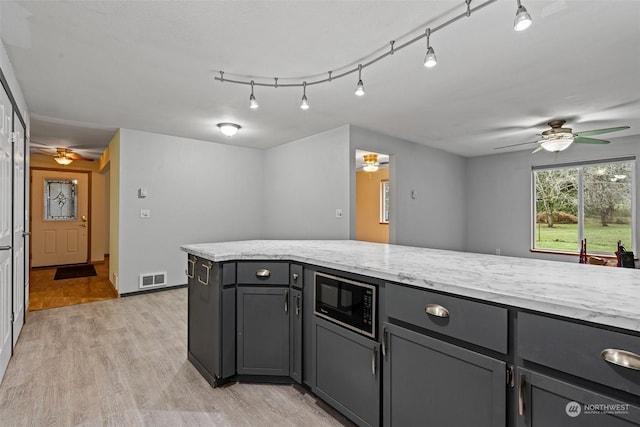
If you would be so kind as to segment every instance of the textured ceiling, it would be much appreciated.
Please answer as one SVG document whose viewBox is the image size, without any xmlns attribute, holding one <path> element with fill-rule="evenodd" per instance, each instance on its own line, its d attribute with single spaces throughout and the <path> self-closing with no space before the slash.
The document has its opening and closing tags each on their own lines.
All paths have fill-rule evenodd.
<svg viewBox="0 0 640 427">
<path fill-rule="evenodd" d="M 98 153 L 108 142 L 116 129 L 121 127 L 264 149 L 349 123 L 465 156 L 492 154 L 495 147 L 533 140 L 551 118 L 566 118 L 575 131 L 627 125 L 632 129 L 609 135 L 612 142 L 632 139 L 640 130 L 640 1 L 612 0 L 522 0 L 535 20 L 533 26 L 523 34 L 512 31 L 516 0 L 501 0 L 432 35 L 431 42 L 438 56 L 439 66 L 429 71 L 422 66 L 426 44 L 423 40 L 363 70 L 366 95 L 360 98 L 353 95 L 357 75 L 306 88 L 311 108 L 305 112 L 298 108 L 302 92 L 297 88 L 256 88 L 260 109 L 248 109 L 249 87 L 214 81 L 215 70 L 224 70 L 227 78 L 244 74 L 260 82 L 265 77 L 314 79 L 330 70 L 349 68 L 386 49 L 391 39 L 399 44 L 465 11 L 464 1 L 315 1 L 78 1 L 4 1 L 0 3 L 0 34 L 33 117 L 31 134 L 34 143 L 81 148 Z M 242 125 L 241 132 L 230 140 L 219 133 L 215 125 L 226 120 Z M 472 7 L 484 1 L 472 0 Z"/>
</svg>

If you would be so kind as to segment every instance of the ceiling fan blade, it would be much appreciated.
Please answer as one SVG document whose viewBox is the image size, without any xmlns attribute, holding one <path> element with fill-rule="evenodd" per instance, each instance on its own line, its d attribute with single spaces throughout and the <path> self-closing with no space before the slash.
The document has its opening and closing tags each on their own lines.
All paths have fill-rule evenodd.
<svg viewBox="0 0 640 427">
<path fill-rule="evenodd" d="M 58 153 L 51 152 L 51 151 L 39 148 L 36 148 L 36 151 L 40 152 L 36 154 L 42 154 L 46 155 L 53 156 L 53 157 L 58 156 Z"/>
<path fill-rule="evenodd" d="M 586 136 L 591 136 L 596 135 L 613 132 L 624 130 L 630 128 L 630 126 L 620 126 L 622 127 L 607 128 L 588 131 L 578 132 L 574 134 L 579 137 Z"/>
<path fill-rule="evenodd" d="M 68 151 L 66 153 L 66 157 L 70 158 L 71 159 L 76 160 L 93 161 L 93 159 L 90 159 L 83 156 L 74 152 Z"/>
<path fill-rule="evenodd" d="M 535 149 L 532 153 L 533 154 L 534 154 L 544 149 L 541 144 L 540 146 Z"/>
<path fill-rule="evenodd" d="M 579 136 L 573 141 L 576 143 L 597 144 L 608 144 L 611 142 L 609 141 L 600 139 L 592 138 L 587 138 Z"/>
<path fill-rule="evenodd" d="M 494 150 L 497 150 L 507 148 L 524 145 L 533 144 L 538 142 L 536 141 L 529 141 L 531 142 L 520 143 L 503 146 L 494 148 Z"/>
</svg>

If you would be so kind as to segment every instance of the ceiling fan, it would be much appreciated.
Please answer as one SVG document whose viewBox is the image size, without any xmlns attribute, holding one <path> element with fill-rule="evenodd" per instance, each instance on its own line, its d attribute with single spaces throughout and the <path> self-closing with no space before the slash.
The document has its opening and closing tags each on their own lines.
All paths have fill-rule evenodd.
<svg viewBox="0 0 640 427">
<path fill-rule="evenodd" d="M 76 153 L 72 150 L 67 148 L 57 148 L 55 153 L 47 150 L 38 148 L 37 150 L 46 155 L 53 156 L 56 162 L 62 165 L 66 165 L 70 164 L 74 160 L 94 161 L 93 159 L 87 158 Z"/>
<path fill-rule="evenodd" d="M 563 151 L 573 143 L 600 144 L 607 144 L 611 141 L 589 137 L 592 136 L 629 129 L 629 126 L 624 126 L 609 128 L 599 129 L 574 133 L 571 128 L 564 128 L 565 120 L 552 120 L 548 122 L 550 129 L 544 131 L 540 134 L 541 140 L 515 144 L 494 148 L 496 150 L 523 145 L 532 144 L 536 143 L 540 145 L 532 152 L 535 153 L 544 150 L 555 152 Z"/>
</svg>

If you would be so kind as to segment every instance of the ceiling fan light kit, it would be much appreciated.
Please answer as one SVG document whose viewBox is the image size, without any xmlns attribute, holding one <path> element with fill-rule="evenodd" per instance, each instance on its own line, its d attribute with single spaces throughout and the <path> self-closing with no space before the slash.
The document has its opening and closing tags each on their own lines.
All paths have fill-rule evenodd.
<svg viewBox="0 0 640 427">
<path fill-rule="evenodd" d="M 55 157 L 54 158 L 54 159 L 58 164 L 63 165 L 68 165 L 74 161 L 70 158 L 63 155 L 59 155 Z"/>
<path fill-rule="evenodd" d="M 368 172 L 375 172 L 377 171 L 379 167 L 378 160 L 378 155 L 376 154 L 365 154 L 363 157 L 365 165 L 363 167 L 363 171 Z"/>
<path fill-rule="evenodd" d="M 258 108 L 254 93 L 254 86 L 259 86 L 276 88 L 281 87 L 303 87 L 303 94 L 300 109 L 309 110 L 309 104 L 306 94 L 306 86 L 323 84 L 349 75 L 358 71 L 358 80 L 355 92 L 356 96 L 361 97 L 365 94 L 364 85 L 361 77 L 362 69 L 370 66 L 387 57 L 392 55 L 397 51 L 413 44 L 424 38 L 427 40 L 427 48 L 424 63 L 425 68 L 432 68 L 436 66 L 437 60 L 434 49 L 430 44 L 430 37 L 431 33 L 441 30 L 464 18 L 470 17 L 472 13 L 496 2 L 499 0 L 487 0 L 471 9 L 471 0 L 465 0 L 465 12 L 455 16 L 447 21 L 432 28 L 427 28 L 425 32 L 396 47 L 393 40 L 389 42 L 390 48 L 383 53 L 375 57 L 368 56 L 368 61 L 334 75 L 334 71 L 328 71 L 328 76 L 323 79 L 324 73 L 318 74 L 317 80 L 297 82 L 303 78 L 289 78 L 293 83 L 279 83 L 278 78 L 260 77 L 263 81 L 232 79 L 225 78 L 225 71 L 216 71 L 220 75 L 213 78 L 217 81 L 250 86 L 251 90 L 249 106 L 252 110 Z M 521 2 L 517 0 L 518 9 L 514 23 L 514 31 L 522 31 L 528 28 L 532 22 L 531 16 Z M 250 72 L 243 75 L 256 75 Z M 269 82 L 273 78 L 273 83 Z"/>
</svg>

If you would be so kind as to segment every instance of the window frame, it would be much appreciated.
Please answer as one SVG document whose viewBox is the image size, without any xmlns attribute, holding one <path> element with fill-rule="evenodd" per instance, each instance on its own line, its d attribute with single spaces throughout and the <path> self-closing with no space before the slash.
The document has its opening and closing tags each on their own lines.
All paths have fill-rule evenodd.
<svg viewBox="0 0 640 427">
<path fill-rule="evenodd" d="M 590 167 L 601 165 L 616 163 L 629 163 L 631 167 L 630 173 L 631 191 L 631 245 L 626 245 L 627 249 L 631 246 L 634 253 L 637 254 L 636 201 L 636 194 L 637 190 L 636 181 L 636 156 L 625 157 L 587 161 L 583 161 L 559 164 L 543 165 L 531 166 L 531 217 L 529 222 L 530 226 L 530 252 L 543 253 L 578 256 L 580 253 L 580 243 L 584 238 L 584 197 L 583 193 L 584 181 L 584 167 Z M 577 246 L 575 251 L 553 249 L 535 248 L 536 236 L 537 212 L 536 171 L 567 169 L 572 168 L 577 169 L 578 174 L 577 178 L 578 190 L 578 237 Z M 615 254 L 607 252 L 590 251 L 587 245 L 587 253 L 606 258 L 615 258 Z"/>
<path fill-rule="evenodd" d="M 387 199 L 386 195 L 390 192 L 389 182 L 388 178 L 380 181 L 380 201 L 379 224 L 389 224 L 389 207 L 387 203 Z"/>
</svg>

